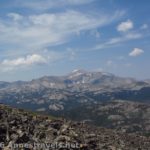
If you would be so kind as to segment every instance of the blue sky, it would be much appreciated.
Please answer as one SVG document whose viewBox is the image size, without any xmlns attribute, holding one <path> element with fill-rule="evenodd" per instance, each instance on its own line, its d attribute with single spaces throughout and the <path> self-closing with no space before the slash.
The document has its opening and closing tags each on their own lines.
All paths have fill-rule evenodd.
<svg viewBox="0 0 150 150">
<path fill-rule="evenodd" d="M 150 20 L 149 16 L 150 12 L 150 0 L 144 0 L 140 1 L 134 0 L 87 0 L 24 0 L 26 1 L 18 0 L 1 0 L 0 3 L 0 81 L 29 80 L 46 75 L 63 75 L 68 73 L 75 69 L 83 69 L 93 71 L 101 71 L 114 73 L 119 76 L 132 77 L 139 79 L 145 79 L 150 78 L 150 71 L 149 67 L 150 61 L 150 48 L 149 44 L 150 38 Z"/>
</svg>

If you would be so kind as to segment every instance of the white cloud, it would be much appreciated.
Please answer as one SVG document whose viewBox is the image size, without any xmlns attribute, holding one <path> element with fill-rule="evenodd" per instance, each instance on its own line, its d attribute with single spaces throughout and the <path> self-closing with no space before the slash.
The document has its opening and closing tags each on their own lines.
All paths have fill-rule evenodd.
<svg viewBox="0 0 150 150">
<path fill-rule="evenodd" d="M 69 48 L 64 51 L 58 52 L 46 49 L 42 51 L 37 52 L 39 53 L 34 53 L 26 55 L 21 56 L 21 55 L 16 57 L 12 56 L 6 56 L 9 58 L 6 58 L 1 61 L 0 62 L 0 73 L 3 72 L 10 72 L 25 69 L 32 69 L 36 67 L 41 67 L 50 66 L 56 63 L 60 63 L 67 60 L 68 61 L 73 61 L 75 60 L 77 55 L 76 50 L 72 49 L 73 48 Z"/>
<path fill-rule="evenodd" d="M 3 60 L 0 65 L 2 70 L 4 71 L 8 71 L 24 67 L 30 67 L 28 66 L 40 64 L 47 63 L 47 59 L 42 56 L 38 54 L 31 54 L 33 55 L 29 55 L 25 57 L 21 57 L 14 59 L 11 60 L 7 59 Z"/>
<path fill-rule="evenodd" d="M 134 48 L 132 52 L 129 53 L 129 56 L 135 57 L 140 55 L 145 52 L 144 51 L 144 50 L 138 48 Z"/>
<path fill-rule="evenodd" d="M 132 21 L 130 20 L 126 20 L 128 21 L 123 22 L 118 25 L 117 30 L 120 32 L 125 32 L 133 28 L 134 26 Z"/>
<path fill-rule="evenodd" d="M 115 44 L 123 42 L 134 39 L 137 39 L 141 37 L 141 34 L 137 33 L 130 33 L 125 35 L 121 37 L 119 37 L 113 38 L 108 41 L 107 44 Z"/>
<path fill-rule="evenodd" d="M 14 59 L 13 57 L 13 59 L 7 58 L 9 59 L 4 59 L 4 60 L 0 62 L 0 71 L 4 72 L 16 70 L 20 69 L 24 68 L 23 69 L 32 67 L 38 65 L 48 65 L 52 63 L 60 60 L 64 58 L 66 58 L 64 57 L 70 54 L 67 52 L 61 53 L 45 50 L 41 53 L 37 54 L 32 54 L 24 56 L 18 57 Z"/>
<path fill-rule="evenodd" d="M 115 37 L 108 40 L 108 41 L 101 44 L 96 45 L 96 47 L 94 48 L 95 50 L 99 49 L 97 50 L 102 49 L 113 47 L 128 41 L 142 38 L 143 35 L 140 33 L 134 32 L 130 32 L 132 33 L 123 34 L 123 35 L 119 37 Z"/>
<path fill-rule="evenodd" d="M 22 52 L 27 51 L 32 51 L 42 49 L 44 49 L 50 46 L 57 45 L 61 44 L 70 40 L 72 36 L 75 36 L 77 32 L 90 30 L 98 28 L 108 24 L 117 19 L 121 17 L 124 13 L 122 12 L 117 11 L 114 15 L 101 15 L 97 14 L 93 15 L 94 14 L 83 13 L 75 11 L 65 11 L 67 12 L 55 13 L 46 13 L 38 15 L 22 16 L 18 14 L 18 15 L 13 13 L 13 15 L 11 13 L 11 17 L 13 16 L 13 20 L 8 18 L 5 20 L 1 20 L 0 18 L 0 33 L 4 36 L 0 36 L 0 45 L 1 47 L 5 47 L 5 49 L 17 49 Z M 17 19 L 22 18 L 21 22 Z M 15 53 L 17 53 L 16 50 Z"/>
<path fill-rule="evenodd" d="M 7 16 L 11 18 L 15 21 L 18 21 L 23 19 L 23 16 L 19 14 L 15 13 L 9 13 Z"/>
</svg>

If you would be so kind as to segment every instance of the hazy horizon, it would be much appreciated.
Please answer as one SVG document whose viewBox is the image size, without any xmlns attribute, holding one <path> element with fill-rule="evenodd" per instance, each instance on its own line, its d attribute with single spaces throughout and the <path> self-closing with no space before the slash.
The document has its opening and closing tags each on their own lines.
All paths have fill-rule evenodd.
<svg viewBox="0 0 150 150">
<path fill-rule="evenodd" d="M 74 70 L 83 70 L 89 72 L 98 72 L 105 73 L 109 73 L 115 76 L 125 78 L 132 78 L 138 81 L 141 81 L 150 80 L 150 78 L 137 78 L 133 76 L 134 77 L 130 76 L 125 76 L 121 75 L 123 76 L 119 75 L 115 74 L 116 73 L 107 72 L 100 70 L 91 70 L 79 69 L 75 69 L 73 70 L 72 70 L 68 72 L 61 74 L 47 74 L 43 75 L 45 74 L 41 75 L 37 76 L 37 74 L 34 78 L 34 76 L 29 78 L 28 80 L 27 78 L 25 79 L 20 78 L 19 80 L 19 78 L 16 80 L 10 77 L 10 80 L 0 80 L 0 82 L 16 82 L 21 81 L 26 82 L 38 79 L 45 77 L 49 77 L 54 76 L 58 77 L 70 75 L 68 74 L 73 73 Z"/>
</svg>

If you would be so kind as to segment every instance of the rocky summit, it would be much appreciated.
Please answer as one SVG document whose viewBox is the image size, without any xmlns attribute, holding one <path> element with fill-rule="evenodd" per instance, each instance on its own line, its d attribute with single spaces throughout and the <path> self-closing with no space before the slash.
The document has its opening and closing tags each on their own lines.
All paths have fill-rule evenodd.
<svg viewBox="0 0 150 150">
<path fill-rule="evenodd" d="M 1 149 L 7 150 L 12 149 L 26 149 L 26 150 L 30 149 L 43 150 L 47 149 L 66 150 L 74 150 L 72 149 L 79 150 L 150 150 L 150 137 L 146 136 L 139 135 L 135 133 L 125 133 L 109 129 L 98 127 L 87 125 L 83 122 L 75 122 L 68 120 L 60 118 L 55 118 L 50 116 L 35 114 L 37 113 L 28 112 L 22 109 L 11 108 L 11 107 L 1 104 L 0 107 L 0 145 Z"/>
</svg>

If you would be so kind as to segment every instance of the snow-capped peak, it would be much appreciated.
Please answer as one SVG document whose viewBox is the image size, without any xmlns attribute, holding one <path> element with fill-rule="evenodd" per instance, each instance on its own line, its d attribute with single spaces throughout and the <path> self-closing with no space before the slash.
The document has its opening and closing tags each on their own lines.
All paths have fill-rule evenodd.
<svg viewBox="0 0 150 150">
<path fill-rule="evenodd" d="M 88 73 L 86 71 L 78 69 L 76 69 L 72 71 L 69 77 L 72 78 L 79 76 L 83 74 Z"/>
<path fill-rule="evenodd" d="M 80 70 L 76 69 L 71 72 L 74 73 L 75 73 L 79 71 Z"/>
<path fill-rule="evenodd" d="M 81 69 L 76 69 L 71 72 L 73 73 L 86 73 L 86 71 Z"/>
</svg>

